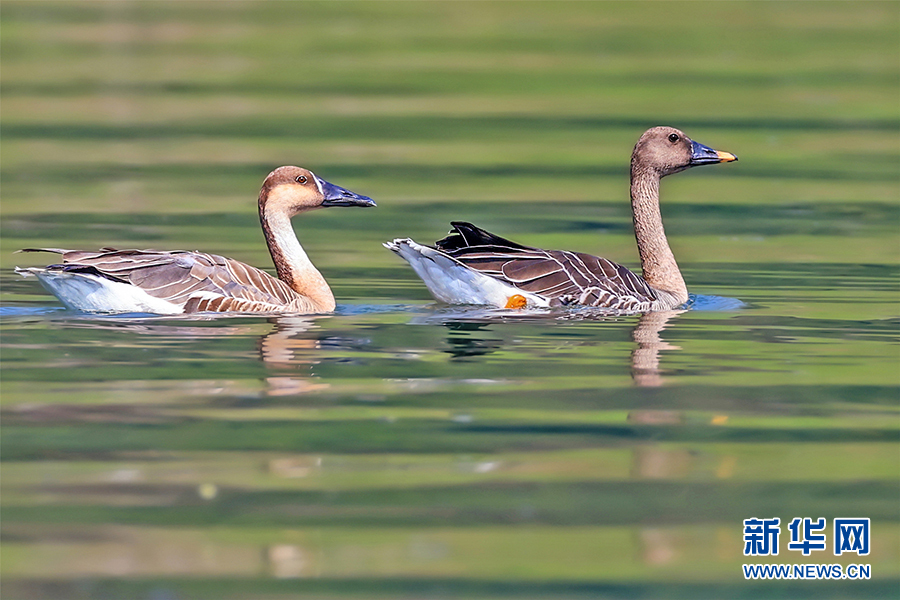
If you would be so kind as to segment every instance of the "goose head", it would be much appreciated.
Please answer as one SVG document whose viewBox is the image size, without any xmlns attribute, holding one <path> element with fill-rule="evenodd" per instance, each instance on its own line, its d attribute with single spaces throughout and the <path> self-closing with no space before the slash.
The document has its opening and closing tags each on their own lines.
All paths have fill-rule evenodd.
<svg viewBox="0 0 900 600">
<path fill-rule="evenodd" d="M 309 170 L 294 166 L 282 166 L 271 172 L 264 182 L 259 194 L 259 205 L 260 213 L 283 213 L 290 217 L 306 211 L 327 207 L 373 207 L 377 204 L 369 197 L 360 195 L 321 179 Z"/>
<path fill-rule="evenodd" d="M 632 157 L 632 171 L 656 171 L 660 177 L 678 172 L 694 166 L 736 161 L 737 157 L 730 153 L 716 150 L 692 140 L 680 130 L 670 127 L 655 127 L 646 131 L 636 143 Z"/>
</svg>

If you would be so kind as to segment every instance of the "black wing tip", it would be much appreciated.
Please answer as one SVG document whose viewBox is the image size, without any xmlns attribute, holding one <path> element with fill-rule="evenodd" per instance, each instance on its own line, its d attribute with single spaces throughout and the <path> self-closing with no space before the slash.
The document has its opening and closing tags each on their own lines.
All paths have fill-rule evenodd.
<svg viewBox="0 0 900 600">
<path fill-rule="evenodd" d="M 533 251 L 538 249 L 517 243 L 489 232 L 468 222 L 462 221 L 450 221 L 454 229 L 444 238 L 435 243 L 436 247 L 446 252 L 461 250 L 468 248 L 489 246 L 511 250 Z"/>
<path fill-rule="evenodd" d="M 479 229 L 470 222 L 462 221 L 451 221 L 450 224 L 455 229 L 464 228 Z"/>
<path fill-rule="evenodd" d="M 55 248 L 24 248 L 17 250 L 13 253 L 33 253 L 42 252 L 60 254 L 64 254 L 71 251 L 70 250 Z"/>
<path fill-rule="evenodd" d="M 121 277 L 105 272 L 92 265 L 88 265 L 76 263 L 66 263 L 62 264 L 52 264 L 44 267 L 45 270 L 66 273 L 75 273 L 85 275 L 89 275 L 116 282 L 129 284 L 130 281 Z"/>
<path fill-rule="evenodd" d="M 451 229 L 445 237 L 435 242 L 434 247 L 439 250 L 446 252 L 452 252 L 472 245 L 468 239 L 467 234 L 471 235 L 481 230 L 469 222 L 461 221 L 450 221 Z"/>
<path fill-rule="evenodd" d="M 469 222 L 461 221 L 451 221 L 452 228 L 448 235 L 441 239 L 435 242 L 435 247 L 445 252 L 451 252 L 475 246 L 485 245 L 490 240 L 497 237 Z"/>
<path fill-rule="evenodd" d="M 450 252 L 467 246 L 463 234 L 456 230 L 451 232 L 443 238 L 435 242 L 433 247 L 444 252 Z"/>
</svg>

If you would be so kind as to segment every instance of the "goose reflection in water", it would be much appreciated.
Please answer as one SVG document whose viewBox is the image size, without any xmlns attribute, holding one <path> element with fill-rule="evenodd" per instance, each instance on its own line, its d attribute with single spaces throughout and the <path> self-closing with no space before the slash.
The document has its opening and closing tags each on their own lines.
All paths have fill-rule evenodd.
<svg viewBox="0 0 900 600">
<path fill-rule="evenodd" d="M 180 381 L 180 390 L 188 396 L 230 396 L 238 398 L 303 394 L 331 388 L 313 373 L 313 367 L 322 361 L 323 350 L 359 345 L 354 341 L 322 336 L 317 320 L 332 318 L 328 315 L 306 316 L 292 315 L 247 320 L 201 317 L 180 318 L 174 324 L 172 319 L 145 318 L 97 317 L 67 319 L 64 326 L 150 337 L 155 340 L 149 344 L 130 340 L 124 343 L 133 346 L 158 349 L 162 346 L 174 348 L 207 343 L 211 340 L 255 338 L 258 357 L 266 368 L 263 390 L 254 389 L 246 382 L 247 378 L 191 378 Z M 89 412 L 93 415 L 89 420 L 104 420 L 103 412 L 111 420 L 134 418 L 136 413 L 146 411 L 139 405 L 127 408 L 117 404 L 92 407 L 78 407 L 84 420 Z M 142 387 L 152 394 L 157 380 L 128 380 L 129 394 L 140 395 Z M 49 405 L 40 409 L 55 413 L 75 410 L 74 407 Z M 147 410 L 154 415 L 159 421 L 159 415 Z"/>
<path fill-rule="evenodd" d="M 452 356 L 452 360 L 466 360 L 491 354 L 504 348 L 505 342 L 502 336 L 487 336 L 492 331 L 491 326 L 503 323 L 554 320 L 577 321 L 618 321 L 623 317 L 604 311 L 585 309 L 559 314 L 549 310 L 545 311 L 539 310 L 526 313 L 492 309 L 475 308 L 467 310 L 458 310 L 451 312 L 439 311 L 429 316 L 413 319 L 413 323 L 432 324 L 440 323 L 450 331 L 447 341 L 449 349 L 444 351 Z M 631 376 L 636 385 L 642 387 L 659 387 L 665 383 L 660 367 L 660 352 L 682 349 L 663 340 L 660 334 L 669 324 L 671 320 L 687 310 L 670 310 L 640 314 L 631 335 L 636 345 L 631 355 Z M 484 334 L 480 336 L 471 335 L 474 333 Z"/>
<path fill-rule="evenodd" d="M 687 311 L 681 310 L 674 310 L 646 313 L 641 315 L 638 323 L 631 335 L 636 345 L 632 353 L 631 373 L 635 384 L 641 387 L 657 387 L 663 385 L 663 380 L 660 370 L 660 351 L 681 350 L 679 346 L 672 345 L 662 339 L 660 335 L 672 319 Z"/>
<path fill-rule="evenodd" d="M 256 356 L 265 368 L 261 372 L 245 362 L 245 373 L 222 377 L 216 368 L 205 377 L 201 372 L 181 380 L 180 392 L 187 396 L 210 395 L 247 399 L 257 396 L 282 396 L 307 394 L 332 388 L 334 384 L 316 374 L 314 368 L 325 361 L 339 361 L 343 364 L 382 358 L 380 352 L 399 353 L 405 358 L 425 356 L 436 348 L 370 348 L 371 340 L 343 334 L 341 326 L 324 328 L 322 319 L 341 319 L 339 315 L 304 315 L 239 318 L 180 317 L 172 318 L 66 318 L 62 326 L 137 335 L 120 343 L 170 355 L 188 346 L 201 345 L 213 352 L 212 340 L 255 339 Z M 597 327 L 606 328 L 634 316 L 612 315 L 601 311 L 548 309 L 525 312 L 469 307 L 445 307 L 409 308 L 408 325 L 442 326 L 447 329 L 446 348 L 439 351 L 450 355 L 450 361 L 473 361 L 509 349 L 520 329 L 503 325 L 530 324 L 552 327 L 577 321 L 594 322 Z M 661 333 L 684 309 L 639 315 L 631 336 L 635 344 L 631 354 L 631 375 L 635 384 L 642 387 L 657 387 L 665 383 L 660 363 L 662 351 L 680 350 L 662 338 Z M 168 386 L 162 379 L 129 379 L 126 384 L 133 395 L 154 395 L 155 386 Z M 406 377 L 385 379 L 386 389 L 407 389 L 404 383 L 419 379 Z M 538 359 L 543 349 L 524 347 L 523 351 Z M 599 331 L 592 326 L 589 339 L 596 341 Z M 584 343 L 576 339 L 563 344 L 576 346 Z M 192 355 L 192 361 L 216 358 Z M 262 390 L 253 385 L 254 379 L 263 383 Z M 244 352 L 232 345 L 231 349 L 246 357 Z M 139 340 L 153 338 L 149 344 Z"/>
<path fill-rule="evenodd" d="M 324 319 L 342 318 L 334 315 L 300 316 L 275 316 L 262 318 L 144 318 L 66 318 L 64 326 L 136 334 L 140 337 L 122 343 L 170 354 L 187 345 L 206 344 L 215 339 L 255 338 L 256 354 L 265 369 L 253 371 L 251 364 L 243 375 L 228 376 L 188 377 L 179 386 L 182 395 L 230 397 L 239 402 L 256 397 L 302 395 L 330 389 L 337 385 L 316 374 L 315 367 L 325 361 L 339 361 L 343 364 L 382 358 L 379 352 L 400 353 L 404 358 L 424 356 L 435 350 L 424 348 L 369 348 L 372 340 L 341 334 L 342 327 L 323 328 Z M 564 325 L 576 321 L 592 322 L 601 329 L 635 316 L 611 315 L 602 311 L 543 309 L 529 312 L 444 306 L 410 309 L 409 325 L 441 325 L 449 331 L 444 352 L 453 362 L 474 361 L 508 349 L 519 329 L 507 328 L 504 324 Z M 681 349 L 663 339 L 661 334 L 684 310 L 640 314 L 631 335 L 634 343 L 630 359 L 631 376 L 635 385 L 642 387 L 657 387 L 665 384 L 665 369 L 661 367 L 661 352 Z M 638 423 L 671 423 L 678 420 L 666 411 L 633 410 L 629 420 Z M 156 388 L 169 384 L 161 380 L 129 380 L 125 383 L 133 397 L 156 395 Z M 385 391 L 409 391 L 421 378 L 384 379 Z M 524 348 L 525 352 L 540 360 L 541 348 Z M 122 414 L 114 408 L 108 418 L 122 418 Z M 150 344 L 139 342 L 146 335 L 156 339 Z M 593 326 L 589 338 L 596 341 L 598 332 Z M 92 413 L 91 420 L 102 420 L 104 415 Z M 581 345 L 581 341 L 575 340 L 564 344 Z M 261 388 L 254 385 L 254 380 L 263 382 Z"/>
<path fill-rule="evenodd" d="M 311 371 L 313 365 L 317 364 L 321 361 L 316 355 L 323 348 L 322 340 L 309 333 L 316 327 L 314 318 L 299 316 L 283 316 L 269 319 L 274 326 L 274 330 L 260 338 L 258 345 L 260 357 L 267 367 L 281 373 L 268 375 L 265 379 L 267 386 L 265 392 L 266 396 L 283 396 L 303 394 L 328 389 L 331 385 L 321 381 Z M 310 373 L 304 376 L 299 374 L 296 369 L 301 366 L 308 366 Z"/>
</svg>

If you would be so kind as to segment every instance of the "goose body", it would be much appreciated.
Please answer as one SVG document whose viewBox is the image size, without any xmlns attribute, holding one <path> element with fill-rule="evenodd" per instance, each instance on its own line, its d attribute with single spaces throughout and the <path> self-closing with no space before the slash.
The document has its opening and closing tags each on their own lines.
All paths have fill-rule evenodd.
<svg viewBox="0 0 900 600">
<path fill-rule="evenodd" d="M 666 310 L 679 306 L 688 300 L 687 289 L 666 238 L 659 209 L 659 182 L 662 177 L 694 166 L 738 160 L 733 154 L 714 150 L 687 137 L 682 131 L 669 127 L 655 127 L 645 132 L 634 147 L 631 164 L 631 194 L 634 228 L 642 269 L 642 277 L 608 259 L 572 251 L 546 250 L 519 244 L 495 235 L 466 222 L 453 222 L 450 234 L 429 247 L 400 237 L 383 245 L 407 260 L 437 300 L 448 303 L 483 304 L 506 308 L 583 305 L 630 313 Z"/>
<path fill-rule="evenodd" d="M 234 259 L 193 251 L 118 250 L 106 247 L 98 251 L 67 250 L 55 248 L 24 249 L 23 252 L 52 252 L 62 255 L 62 263 L 40 268 L 16 268 L 20 274 L 36 276 L 43 286 L 68 307 L 87 312 L 144 312 L 160 314 L 177 314 L 198 312 L 317 313 L 334 311 L 334 297 L 325 279 L 313 265 L 295 236 L 290 220 L 296 214 L 328 206 L 376 206 L 372 200 L 330 183 L 299 167 L 285 166 L 270 172 L 261 189 L 258 200 L 260 221 L 278 277 Z"/>
</svg>

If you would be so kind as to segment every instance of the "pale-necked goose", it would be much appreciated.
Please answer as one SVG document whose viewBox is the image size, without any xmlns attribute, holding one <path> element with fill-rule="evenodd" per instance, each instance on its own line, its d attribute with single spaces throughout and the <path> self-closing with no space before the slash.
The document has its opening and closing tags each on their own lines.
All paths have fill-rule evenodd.
<svg viewBox="0 0 900 600">
<path fill-rule="evenodd" d="M 448 303 L 493 305 L 506 308 L 533 306 L 585 305 L 625 312 L 642 312 L 671 309 L 689 300 L 686 286 L 665 235 L 659 208 L 659 183 L 661 177 L 695 166 L 738 160 L 733 154 L 717 151 L 693 141 L 682 132 L 670 127 L 655 127 L 645 132 L 634 147 L 631 164 L 631 195 L 634 226 L 643 277 L 607 259 L 576 252 L 539 249 L 521 245 L 492 234 L 467 222 L 452 222 L 453 232 L 432 247 L 419 244 L 410 239 L 397 239 L 383 245 L 407 260 L 436 299 Z"/>
<path fill-rule="evenodd" d="M 335 299 L 325 279 L 308 258 L 296 237 L 289 219 L 300 213 L 324 207 L 375 206 L 374 201 L 323 180 L 308 170 L 293 166 L 283 166 L 271 172 L 263 183 L 258 200 L 260 222 L 277 272 L 278 279 L 257 268 L 229 258 L 193 251 L 120 250 L 105 248 L 95 252 L 47 248 L 22 250 L 26 252 L 54 252 L 62 255 L 63 263 L 41 268 L 16 269 L 20 274 L 37 276 L 41 283 L 68 307 L 87 312 L 144 312 L 160 314 L 175 314 L 199 312 L 322 313 L 335 310 Z"/>
</svg>

